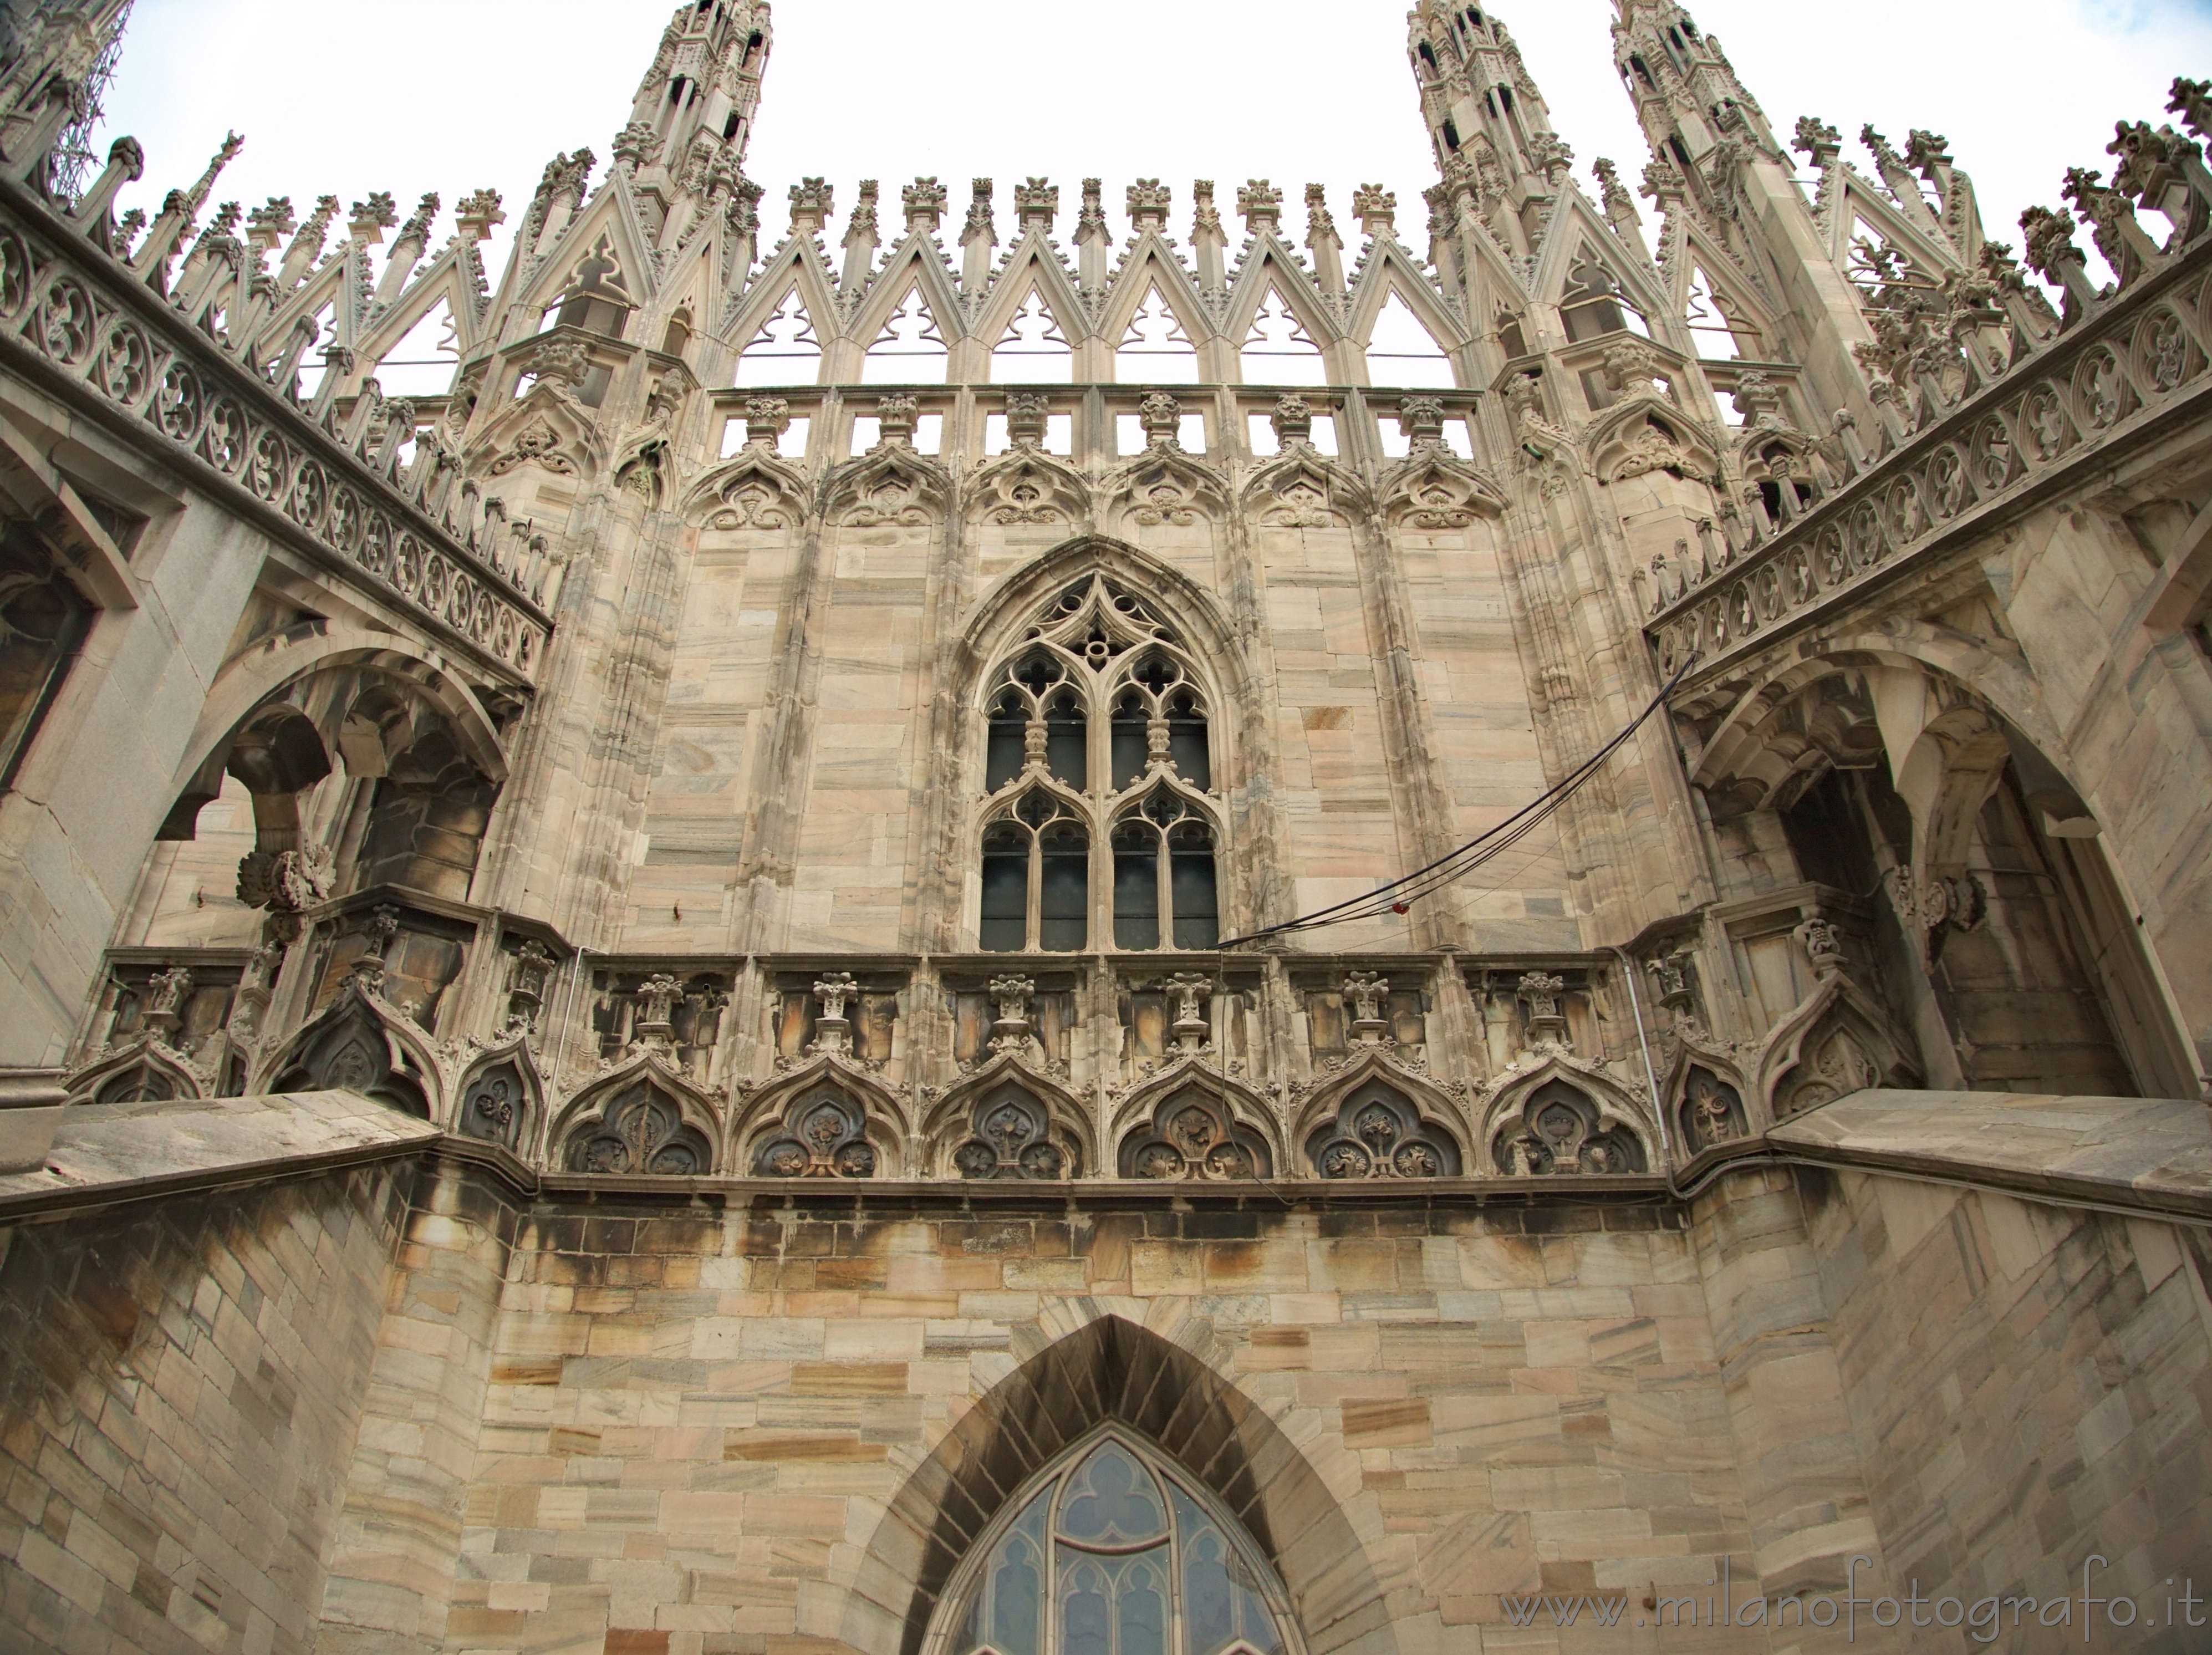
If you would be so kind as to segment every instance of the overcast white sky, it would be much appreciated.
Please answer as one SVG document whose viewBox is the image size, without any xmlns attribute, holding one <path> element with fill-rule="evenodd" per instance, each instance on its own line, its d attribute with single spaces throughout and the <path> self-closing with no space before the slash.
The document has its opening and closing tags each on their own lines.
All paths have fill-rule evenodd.
<svg viewBox="0 0 2212 1655">
<path fill-rule="evenodd" d="M 1112 9 L 996 0 L 926 8 L 905 0 L 785 0 L 748 171 L 767 187 L 763 228 L 771 237 L 785 227 L 785 190 L 803 173 L 830 178 L 842 216 L 860 176 L 879 177 L 894 209 L 899 183 L 934 173 L 950 187 L 956 228 L 972 174 L 997 179 L 1000 234 L 1012 224 L 1012 186 L 1033 173 L 1062 186 L 1061 236 L 1070 234 L 1082 176 L 1103 176 L 1118 237 L 1125 185 L 1156 174 L 1175 188 L 1174 234 L 1187 233 L 1191 178 L 1215 179 L 1225 214 L 1237 184 L 1257 173 L 1285 190 L 1291 228 L 1302 234 L 1301 186 L 1319 180 L 1348 236 L 1352 186 L 1372 179 L 1398 192 L 1407 240 L 1423 244 L 1419 191 L 1436 178 L 1406 60 L 1403 4 L 1121 0 Z M 228 128 L 248 140 L 220 184 L 216 200 L 289 195 L 303 212 L 317 194 L 392 191 L 404 216 L 431 189 L 450 207 L 465 192 L 489 184 L 518 219 L 551 154 L 588 143 L 603 162 L 672 8 L 653 0 L 139 0 L 100 141 L 128 131 L 147 149 L 148 176 L 123 202 L 155 209 L 163 192 L 195 177 Z M 2057 199 L 2065 167 L 2111 164 L 2102 150 L 2117 118 L 2164 119 L 2165 88 L 2175 73 L 2212 74 L 2212 0 L 1705 0 L 1695 8 L 1781 131 L 1814 113 L 1852 136 L 1868 120 L 1900 145 L 1911 125 L 1942 131 L 1977 184 L 1992 234 L 2015 242 L 2021 207 Z M 1591 157 L 1609 155 L 1634 181 L 1647 158 L 1608 53 L 1612 0 L 1505 0 L 1502 8 L 1586 180 Z"/>
</svg>

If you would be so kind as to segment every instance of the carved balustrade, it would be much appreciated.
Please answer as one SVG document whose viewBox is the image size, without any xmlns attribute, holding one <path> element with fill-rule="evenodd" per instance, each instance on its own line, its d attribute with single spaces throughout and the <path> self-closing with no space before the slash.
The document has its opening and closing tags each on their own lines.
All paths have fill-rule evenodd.
<svg viewBox="0 0 2212 1655">
<path fill-rule="evenodd" d="M 318 423 L 137 277 L 13 180 L 0 179 L 0 361 L 72 402 L 154 433 L 184 469 L 324 569 L 398 604 L 446 646 L 499 681 L 531 683 L 550 630 L 548 561 L 481 508 L 474 489 L 458 485 L 458 465 L 428 435 L 416 438 L 412 410 L 397 402 L 359 411 L 343 435 Z"/>
<path fill-rule="evenodd" d="M 2060 332 L 1983 383 L 1971 372 L 1963 392 L 1950 395 L 1931 380 L 1917 399 L 1918 429 L 1899 414 L 1893 448 L 1772 533 L 1732 557 L 1716 549 L 1655 569 L 1646 629 L 1664 673 L 1672 674 L 1693 652 L 1700 657 L 1688 688 L 1729 677 L 1746 654 L 1834 615 L 1987 531 L 1996 521 L 2106 464 L 2110 452 L 2199 408 L 2212 380 L 2212 234 L 2204 234 L 2136 268 Z"/>
</svg>

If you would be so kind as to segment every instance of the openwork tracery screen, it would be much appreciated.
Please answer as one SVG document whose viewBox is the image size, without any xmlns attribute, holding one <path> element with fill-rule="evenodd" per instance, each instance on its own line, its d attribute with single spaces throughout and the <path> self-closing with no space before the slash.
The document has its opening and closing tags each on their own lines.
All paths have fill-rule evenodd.
<svg viewBox="0 0 2212 1655">
<path fill-rule="evenodd" d="M 1198 666 L 1174 630 L 1143 600 L 1093 575 L 1054 597 L 988 680 L 978 942 L 988 952 L 1074 952 L 1106 946 L 1133 950 L 1212 948 L 1221 933 L 1216 859 L 1222 840 L 1207 696 Z"/>
<path fill-rule="evenodd" d="M 984 1559 L 954 1599 L 957 1617 L 939 1655 L 1291 1655 L 1268 1591 L 1267 1569 L 1235 1523 L 1133 1440 L 1110 1433 L 1074 1453 L 986 1540 Z"/>
</svg>

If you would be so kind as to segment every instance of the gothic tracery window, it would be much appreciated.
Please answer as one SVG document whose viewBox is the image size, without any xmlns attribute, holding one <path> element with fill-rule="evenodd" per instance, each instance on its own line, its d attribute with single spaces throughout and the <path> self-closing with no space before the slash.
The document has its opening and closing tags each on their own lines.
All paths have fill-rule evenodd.
<svg viewBox="0 0 2212 1655">
<path fill-rule="evenodd" d="M 958 1596 L 950 1637 L 937 1647 L 947 1655 L 1286 1655 L 1286 1641 L 1267 1588 L 1267 1567 L 1231 1518 L 1134 1441 L 1113 1433 L 1078 1452 L 1002 1522 Z"/>
<path fill-rule="evenodd" d="M 1221 843 L 1207 692 L 1196 664 L 1175 633 L 1142 601 L 1095 575 L 1055 596 L 988 681 L 986 697 L 978 944 L 988 952 L 1077 952 L 1109 934 L 1117 949 L 1212 949 L 1221 934 L 1216 858 Z"/>
</svg>

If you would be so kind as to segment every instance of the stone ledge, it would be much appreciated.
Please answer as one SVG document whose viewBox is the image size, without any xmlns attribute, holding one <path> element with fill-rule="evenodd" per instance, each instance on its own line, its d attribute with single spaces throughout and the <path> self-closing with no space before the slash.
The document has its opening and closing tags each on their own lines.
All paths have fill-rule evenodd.
<svg viewBox="0 0 2212 1655">
<path fill-rule="evenodd" d="M 66 1110 L 41 1168 L 0 1176 L 0 1222 L 61 1214 L 195 1189 L 230 1186 L 410 1155 L 436 1143 L 441 1135 L 433 1124 L 351 1093 L 334 1091 L 165 1104 L 77 1106 Z"/>
<path fill-rule="evenodd" d="M 2212 1113 L 2198 1100 L 1875 1089 L 1848 1095 L 1773 1128 L 1766 1135 L 1769 1148 L 1784 1159 L 1865 1171 L 1895 1172 L 1975 1184 L 2019 1195 L 2088 1202 L 2172 1217 L 2212 1221 Z"/>
</svg>

